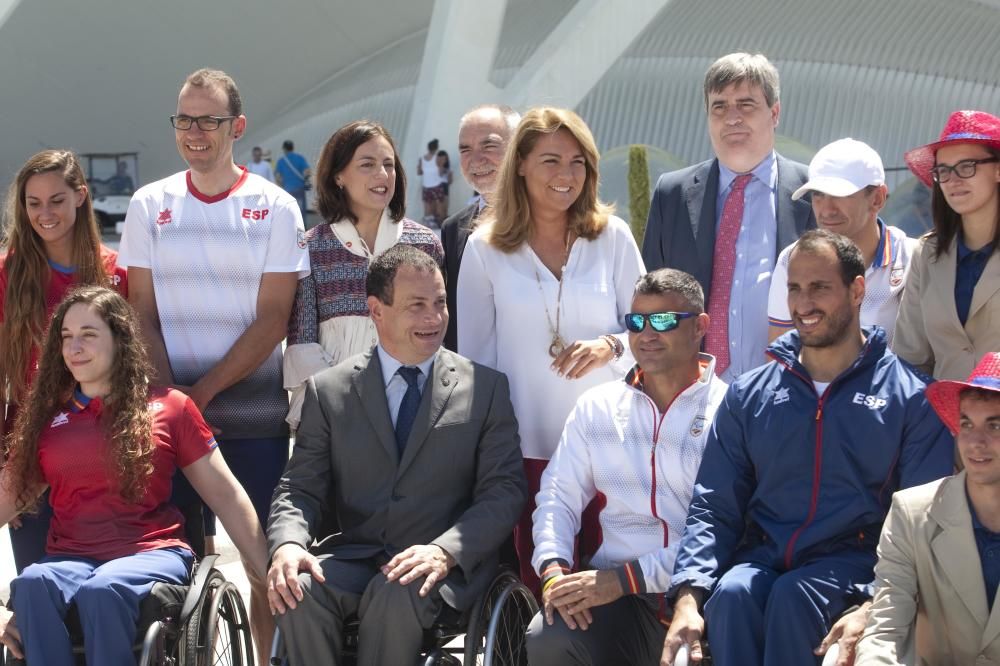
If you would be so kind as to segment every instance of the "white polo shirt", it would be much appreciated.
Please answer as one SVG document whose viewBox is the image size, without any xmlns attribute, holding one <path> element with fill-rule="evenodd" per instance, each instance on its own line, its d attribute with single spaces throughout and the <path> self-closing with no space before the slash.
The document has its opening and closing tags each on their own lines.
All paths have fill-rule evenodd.
<svg viewBox="0 0 1000 666">
<path fill-rule="evenodd" d="M 888 343 L 892 345 L 896 317 L 911 259 L 918 243 L 917 239 L 911 239 L 901 230 L 886 224 L 878 218 L 879 241 L 872 264 L 865 272 L 865 295 L 860 312 L 860 322 L 862 326 L 878 325 L 886 331 Z M 793 326 L 787 302 L 788 261 L 795 243 L 782 250 L 777 260 L 770 287 L 768 306 L 768 320 L 770 326 L 789 329 Z"/>
<path fill-rule="evenodd" d="M 259 287 L 264 273 L 298 273 L 300 278 L 310 274 L 302 218 L 295 200 L 287 192 L 246 170 L 230 191 L 208 197 L 195 188 L 188 172 L 182 172 L 143 187 L 131 198 L 119 253 L 119 265 L 151 269 L 162 336 L 174 379 L 180 385 L 192 385 L 217 363 L 256 319 Z M 288 433 L 284 419 L 289 405 L 283 386 L 281 349 L 279 344 L 261 366 L 247 377 L 214 398 L 204 413 L 207 421 L 222 430 L 223 439 L 273 437 Z"/>
</svg>

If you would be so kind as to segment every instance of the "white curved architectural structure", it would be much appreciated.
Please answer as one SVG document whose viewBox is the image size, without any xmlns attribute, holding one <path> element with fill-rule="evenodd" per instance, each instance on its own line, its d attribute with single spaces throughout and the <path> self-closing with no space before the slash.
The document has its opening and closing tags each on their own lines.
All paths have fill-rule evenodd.
<svg viewBox="0 0 1000 666">
<path fill-rule="evenodd" d="M 167 4 L 90 0 L 86 3 L 0 0 L 0 120 L 0 172 L 6 181 L 31 152 L 45 146 L 69 146 L 84 152 L 138 150 L 143 183 L 181 168 L 167 120 L 182 76 L 201 65 L 221 66 L 235 76 L 244 95 L 249 121 L 248 136 L 238 145 L 241 159 L 257 144 L 279 155 L 281 141 L 289 137 L 312 162 L 327 138 L 339 125 L 364 116 L 381 121 L 393 132 L 409 172 L 428 139 L 436 137 L 456 159 L 457 120 L 467 107 L 490 100 L 515 105 L 556 104 L 574 107 L 589 123 L 603 152 L 643 142 L 691 164 L 709 156 L 701 88 L 702 74 L 715 57 L 734 50 L 763 51 L 778 65 L 782 78 L 781 146 L 793 157 L 807 160 L 813 149 L 844 135 L 864 140 L 879 150 L 888 168 L 903 167 L 902 151 L 936 137 L 948 114 L 956 108 L 978 108 L 999 114 L 1000 4 L 995 0 L 837 0 L 494 0 L 488 3 L 448 0 L 289 1 L 269 4 L 183 0 Z M 890 188 L 904 193 L 908 172 L 890 171 Z M 411 172 L 410 215 L 419 217 L 419 192 Z M 456 178 L 452 207 L 464 202 L 469 190 Z M 604 191 L 605 196 L 625 201 L 622 192 Z"/>
</svg>

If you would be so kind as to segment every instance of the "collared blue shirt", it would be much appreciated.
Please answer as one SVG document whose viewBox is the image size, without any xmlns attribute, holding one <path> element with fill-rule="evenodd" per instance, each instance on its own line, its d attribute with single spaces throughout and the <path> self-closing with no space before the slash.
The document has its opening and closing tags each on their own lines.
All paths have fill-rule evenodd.
<svg viewBox="0 0 1000 666">
<path fill-rule="evenodd" d="M 988 606 L 992 608 L 997 589 L 1000 584 L 1000 533 L 992 532 L 981 523 L 967 494 L 967 499 L 971 516 L 974 535 L 980 558 Z"/>
<path fill-rule="evenodd" d="M 391 420 L 394 428 L 402 401 L 407 389 L 407 383 L 397 372 L 399 368 L 405 365 L 393 357 L 379 345 L 376 346 L 381 366 Z M 418 375 L 417 384 L 421 394 L 430 374 L 437 352 L 416 366 L 422 372 Z"/>
<path fill-rule="evenodd" d="M 974 251 L 965 246 L 961 231 L 957 235 L 957 253 L 955 289 L 954 293 L 957 312 L 960 321 L 964 327 L 969 316 L 974 290 L 983 273 L 994 248 L 993 242 L 979 249 Z"/>
<path fill-rule="evenodd" d="M 767 312 L 770 283 L 776 256 L 776 199 L 777 165 L 773 150 L 752 172 L 752 177 L 745 190 L 743 219 L 736 243 L 736 260 L 730 298 L 729 323 L 730 365 L 720 377 L 730 383 L 741 374 L 763 364 L 766 360 L 764 352 L 768 344 L 768 325 Z M 716 205 L 716 233 L 720 222 L 725 201 L 738 174 L 720 163 L 719 188 Z"/>
</svg>

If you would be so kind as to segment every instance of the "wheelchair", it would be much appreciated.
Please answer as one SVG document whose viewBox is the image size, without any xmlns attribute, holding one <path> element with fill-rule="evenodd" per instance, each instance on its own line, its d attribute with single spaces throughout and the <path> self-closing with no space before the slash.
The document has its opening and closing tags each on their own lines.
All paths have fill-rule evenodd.
<svg viewBox="0 0 1000 666">
<path fill-rule="evenodd" d="M 444 605 L 438 620 L 424 635 L 424 642 L 420 655 L 415 656 L 415 662 L 425 666 L 518 666 L 527 665 L 525 632 L 538 607 L 535 598 L 514 572 L 502 567 L 484 593 L 469 610 L 461 612 Z M 354 617 L 346 622 L 344 628 L 344 652 L 341 663 L 347 666 L 356 666 L 359 621 Z M 282 637 L 277 630 L 272 646 L 270 666 L 301 666 L 288 664 Z M 462 646 L 451 645 L 457 638 L 464 637 Z"/>
<path fill-rule="evenodd" d="M 218 555 L 204 555 L 203 521 L 200 503 L 181 510 L 186 519 L 186 530 L 191 546 L 198 557 L 192 571 L 190 583 L 185 585 L 155 583 L 148 596 L 141 602 L 136 643 L 133 648 L 139 666 L 254 666 L 255 654 L 247 610 L 236 586 L 214 567 Z M 82 631 L 75 607 L 71 605 L 65 621 L 71 637 L 76 664 L 85 666 Z M 7 653 L 1 662 L 9 666 L 24 666 L 24 662 Z"/>
</svg>

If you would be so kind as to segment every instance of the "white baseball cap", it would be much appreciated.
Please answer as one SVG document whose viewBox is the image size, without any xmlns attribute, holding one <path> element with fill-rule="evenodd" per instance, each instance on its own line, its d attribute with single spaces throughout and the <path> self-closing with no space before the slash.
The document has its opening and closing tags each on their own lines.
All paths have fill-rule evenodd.
<svg viewBox="0 0 1000 666">
<path fill-rule="evenodd" d="M 879 154 L 866 143 L 849 138 L 845 138 L 833 142 L 820 149 L 810 162 L 808 169 L 809 180 L 792 194 L 792 200 L 797 200 L 810 191 L 817 191 L 836 197 L 850 196 L 870 185 L 885 185 L 885 177 L 883 164 Z"/>
</svg>

